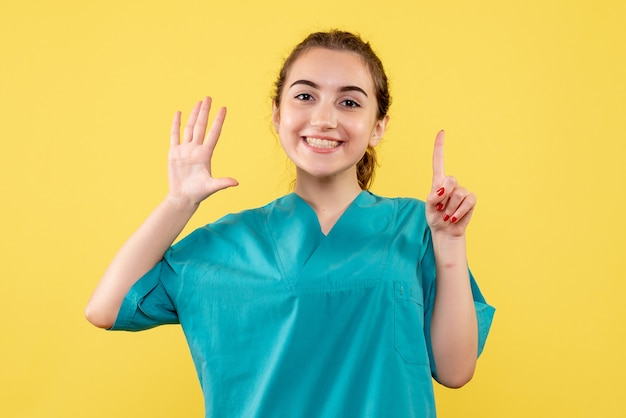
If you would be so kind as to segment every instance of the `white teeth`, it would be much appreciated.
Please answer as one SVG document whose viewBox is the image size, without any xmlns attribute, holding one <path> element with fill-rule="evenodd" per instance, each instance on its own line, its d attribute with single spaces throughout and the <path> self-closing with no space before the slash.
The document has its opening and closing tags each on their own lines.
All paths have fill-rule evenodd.
<svg viewBox="0 0 626 418">
<path fill-rule="evenodd" d="M 341 143 L 338 141 L 328 140 L 317 138 L 306 137 L 305 140 L 310 146 L 318 148 L 332 148 L 336 147 Z"/>
</svg>

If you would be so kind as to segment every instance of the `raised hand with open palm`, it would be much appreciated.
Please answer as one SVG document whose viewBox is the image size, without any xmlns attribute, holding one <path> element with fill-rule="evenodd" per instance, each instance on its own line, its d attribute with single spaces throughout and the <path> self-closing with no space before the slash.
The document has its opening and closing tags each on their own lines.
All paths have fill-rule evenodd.
<svg viewBox="0 0 626 418">
<path fill-rule="evenodd" d="M 205 97 L 202 101 L 198 102 L 193 109 L 184 128 L 182 142 L 180 136 L 181 113 L 177 112 L 172 123 L 170 147 L 168 162 L 169 168 L 169 197 L 184 203 L 197 205 L 213 193 L 226 188 L 238 185 L 236 180 L 230 177 L 214 178 L 211 171 L 211 161 L 226 115 L 226 109 L 220 107 L 207 134 L 208 119 L 211 106 L 211 97 Z"/>
</svg>

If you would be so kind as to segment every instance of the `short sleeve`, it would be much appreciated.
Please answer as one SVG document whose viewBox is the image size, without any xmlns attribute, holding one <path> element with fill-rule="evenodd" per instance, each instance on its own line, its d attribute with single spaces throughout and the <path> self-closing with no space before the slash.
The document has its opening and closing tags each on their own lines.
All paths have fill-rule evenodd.
<svg viewBox="0 0 626 418">
<path fill-rule="evenodd" d="M 163 283 L 163 278 L 174 274 L 168 261 L 166 252 L 166 257 L 148 272 L 138 281 L 133 285 L 125 297 L 122 304 L 116 320 L 110 330 L 139 331 L 166 324 L 179 324 L 178 316 L 174 304 Z"/>
<path fill-rule="evenodd" d="M 473 276 L 472 272 L 470 271 L 470 276 L 471 286 L 474 302 L 477 317 L 478 331 L 478 355 L 479 357 L 484 348 L 486 341 L 492 322 L 495 312 L 495 308 L 487 303 L 480 290 L 476 281 Z"/>
</svg>

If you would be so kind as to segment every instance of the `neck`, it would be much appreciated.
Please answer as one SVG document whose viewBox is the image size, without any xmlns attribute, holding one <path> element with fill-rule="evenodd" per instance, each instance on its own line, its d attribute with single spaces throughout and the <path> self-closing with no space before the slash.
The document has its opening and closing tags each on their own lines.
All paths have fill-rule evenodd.
<svg viewBox="0 0 626 418">
<path fill-rule="evenodd" d="M 344 208 L 352 202 L 361 191 L 355 174 L 354 178 L 347 177 L 323 178 L 315 178 L 302 173 L 297 173 L 297 178 L 294 192 L 311 205 L 316 212 L 321 211 L 328 211 L 335 212 Z"/>
<path fill-rule="evenodd" d="M 302 173 L 298 173 L 294 192 L 297 194 L 310 205 L 317 215 L 322 230 L 325 234 L 330 231 L 336 222 L 346 209 L 359 194 L 361 190 L 355 175 L 353 179 L 347 178 L 313 178 Z"/>
</svg>

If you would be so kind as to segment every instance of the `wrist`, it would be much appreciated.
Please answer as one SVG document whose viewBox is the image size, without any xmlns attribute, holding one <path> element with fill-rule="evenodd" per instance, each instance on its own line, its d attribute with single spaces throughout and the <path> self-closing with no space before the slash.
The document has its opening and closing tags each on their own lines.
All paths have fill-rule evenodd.
<svg viewBox="0 0 626 418">
<path fill-rule="evenodd" d="M 448 245 L 461 245 L 465 246 L 466 240 L 466 235 L 464 231 L 461 235 L 452 235 L 447 232 L 439 230 L 433 231 L 431 228 L 431 234 L 433 242 L 437 242 Z"/>
<path fill-rule="evenodd" d="M 163 204 L 177 212 L 188 213 L 192 214 L 199 208 L 199 203 L 185 198 L 173 195 L 169 192 L 164 199 Z"/>
<path fill-rule="evenodd" d="M 433 233 L 432 236 L 433 247 L 436 261 L 439 266 L 444 267 L 451 267 L 459 265 L 466 266 L 467 262 L 466 255 L 466 238 L 464 234 L 460 236 L 454 236 L 444 233 Z"/>
</svg>

